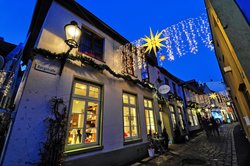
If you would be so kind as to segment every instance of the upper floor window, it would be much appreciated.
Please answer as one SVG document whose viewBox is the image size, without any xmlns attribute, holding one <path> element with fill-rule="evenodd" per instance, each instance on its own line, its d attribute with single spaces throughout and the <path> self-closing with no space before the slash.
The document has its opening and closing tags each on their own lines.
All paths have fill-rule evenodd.
<svg viewBox="0 0 250 166">
<path fill-rule="evenodd" d="M 84 147 L 95 146 L 99 144 L 100 132 L 100 118 L 101 94 L 101 90 L 100 86 L 95 85 L 88 83 L 75 81 L 74 83 L 72 96 L 71 103 L 69 123 L 67 141 L 66 146 L 66 150 L 70 150 Z"/>
<path fill-rule="evenodd" d="M 82 35 L 80 41 L 79 47 L 79 51 L 85 54 L 95 58 L 99 60 L 103 60 L 104 50 L 104 39 L 94 33 L 90 31 L 85 28 L 82 28 Z"/>
</svg>

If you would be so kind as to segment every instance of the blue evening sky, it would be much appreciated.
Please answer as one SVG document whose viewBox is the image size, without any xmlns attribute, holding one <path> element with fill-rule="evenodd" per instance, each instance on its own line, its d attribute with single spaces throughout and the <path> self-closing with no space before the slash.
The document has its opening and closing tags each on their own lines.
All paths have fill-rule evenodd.
<svg viewBox="0 0 250 166">
<path fill-rule="evenodd" d="M 124 1 L 110 0 L 76 0 L 82 5 L 130 41 L 136 40 L 149 34 L 149 27 L 151 27 L 154 33 L 188 18 L 197 17 L 206 12 L 203 0 L 153 0 L 155 1 L 147 0 L 128 0 Z M 187 54 L 179 58 L 177 57 L 175 61 L 164 61 L 164 67 L 173 74 L 184 80 L 196 79 L 197 81 L 206 82 L 212 80 L 221 82 L 222 78 L 214 52 L 203 46 L 203 44 L 199 44 L 199 49 L 198 54 Z M 24 41 L 27 33 L 33 12 L 36 1 L 34 0 L 0 0 L 0 36 L 5 38 L 5 41 L 17 44 Z"/>
</svg>

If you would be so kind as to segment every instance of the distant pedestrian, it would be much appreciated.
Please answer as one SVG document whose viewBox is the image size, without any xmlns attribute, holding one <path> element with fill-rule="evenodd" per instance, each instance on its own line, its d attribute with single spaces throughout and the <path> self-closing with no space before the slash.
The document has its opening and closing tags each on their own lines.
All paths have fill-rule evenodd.
<svg viewBox="0 0 250 166">
<path fill-rule="evenodd" d="M 218 129 L 219 125 L 218 124 L 214 118 L 213 115 L 210 119 L 210 120 L 212 124 L 212 130 L 214 137 L 216 132 L 218 137 L 219 136 L 220 136 L 219 130 Z"/>
<path fill-rule="evenodd" d="M 206 133 L 207 138 L 209 138 L 210 135 L 209 130 L 208 122 L 206 117 L 202 117 L 202 126 Z"/>
<path fill-rule="evenodd" d="M 164 139 L 164 145 L 167 151 L 168 149 L 169 137 L 165 127 L 164 128 L 162 134 L 162 135 Z"/>
</svg>

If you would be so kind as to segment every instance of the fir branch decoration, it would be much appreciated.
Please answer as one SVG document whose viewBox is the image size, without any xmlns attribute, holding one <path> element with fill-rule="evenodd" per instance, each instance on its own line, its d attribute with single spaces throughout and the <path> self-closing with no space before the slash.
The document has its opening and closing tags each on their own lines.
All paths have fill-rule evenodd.
<svg viewBox="0 0 250 166">
<path fill-rule="evenodd" d="M 64 103 L 63 99 L 55 97 L 51 99 L 51 112 L 53 116 L 53 117 L 48 118 L 47 117 L 46 122 L 48 122 L 47 139 L 45 143 L 43 144 L 43 148 L 41 151 L 41 162 L 38 164 L 41 166 L 45 166 L 52 165 L 56 166 L 57 165 L 61 165 L 63 156 L 64 148 L 66 140 L 67 128 L 67 111 L 66 106 Z"/>
<path fill-rule="evenodd" d="M 145 82 L 143 82 L 138 79 L 133 79 L 130 75 L 122 74 L 117 73 L 111 69 L 108 65 L 104 64 L 98 64 L 92 59 L 88 57 L 80 55 L 77 55 L 69 54 L 67 58 L 73 61 L 78 61 L 82 63 L 83 64 L 89 65 L 98 70 L 98 71 L 102 71 L 106 70 L 107 71 L 112 75 L 117 78 L 121 78 L 128 81 L 133 82 L 133 83 L 145 88 L 147 88 L 151 90 L 157 91 L 157 89 L 152 84 Z M 35 48 L 37 49 L 33 49 L 32 59 L 37 54 L 39 54 L 47 58 L 52 59 L 61 59 L 65 53 L 58 53 L 60 54 L 49 52 L 51 51 L 39 48 Z"/>
</svg>

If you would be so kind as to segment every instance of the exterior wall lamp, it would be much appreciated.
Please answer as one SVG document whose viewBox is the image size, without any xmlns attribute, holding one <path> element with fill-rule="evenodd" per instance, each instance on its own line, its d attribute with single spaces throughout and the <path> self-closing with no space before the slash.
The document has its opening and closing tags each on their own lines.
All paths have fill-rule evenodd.
<svg viewBox="0 0 250 166">
<path fill-rule="evenodd" d="M 78 47 L 78 43 L 81 35 L 81 30 L 78 26 L 77 22 L 75 21 L 71 21 L 70 23 L 65 25 L 64 28 L 65 33 L 66 37 L 65 43 L 69 46 L 69 49 L 68 50 L 64 55 L 61 60 L 61 65 L 59 75 L 61 75 L 68 56 L 70 52 L 73 48 L 77 48 Z"/>
</svg>

